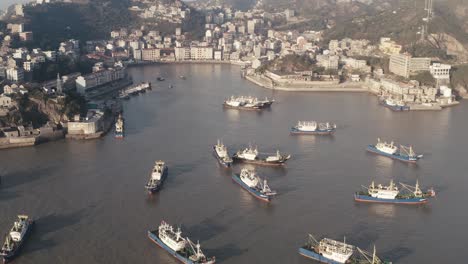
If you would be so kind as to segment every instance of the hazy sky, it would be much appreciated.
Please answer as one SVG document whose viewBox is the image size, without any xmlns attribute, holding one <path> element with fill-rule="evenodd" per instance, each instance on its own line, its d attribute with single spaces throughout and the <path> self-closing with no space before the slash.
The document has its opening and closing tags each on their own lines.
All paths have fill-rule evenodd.
<svg viewBox="0 0 468 264">
<path fill-rule="evenodd" d="M 24 3 L 32 1 L 30 0 L 0 0 L 0 9 L 4 10 L 9 6 L 16 3 Z"/>
</svg>

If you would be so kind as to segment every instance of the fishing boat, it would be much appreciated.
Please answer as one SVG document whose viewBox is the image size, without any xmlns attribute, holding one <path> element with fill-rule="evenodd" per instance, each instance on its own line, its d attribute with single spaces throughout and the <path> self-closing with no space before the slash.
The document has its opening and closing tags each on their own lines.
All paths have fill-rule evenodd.
<svg viewBox="0 0 468 264">
<path fill-rule="evenodd" d="M 166 177 L 167 177 L 167 173 L 168 169 L 164 161 L 159 160 L 157 161 L 156 161 L 154 166 L 149 180 L 145 187 L 148 191 L 151 194 L 160 190 Z"/>
<path fill-rule="evenodd" d="M 410 110 L 409 106 L 405 105 L 406 104 L 402 101 L 398 101 L 391 98 L 381 98 L 379 101 L 381 105 L 382 105 L 394 111 L 408 111 Z"/>
<path fill-rule="evenodd" d="M 424 156 L 415 154 L 412 146 L 406 146 L 400 145 L 400 147 L 396 146 L 393 141 L 391 143 L 383 142 L 378 137 L 377 144 L 373 145 L 368 145 L 367 151 L 395 159 L 405 162 L 409 162 L 413 163 L 416 162 Z"/>
<path fill-rule="evenodd" d="M 273 196 L 277 194 L 274 190 L 273 192 L 268 185 L 266 180 L 262 181 L 258 175 L 256 174 L 255 170 L 250 170 L 246 168 L 243 168 L 240 174 L 233 174 L 232 179 L 243 188 L 255 197 L 263 201 L 269 202 Z"/>
<path fill-rule="evenodd" d="M 120 138 L 118 139 L 124 138 L 124 120 L 121 113 L 119 115 L 116 121 L 115 126 L 115 138 Z"/>
<path fill-rule="evenodd" d="M 0 257 L 2 257 L 4 264 L 14 258 L 18 254 L 21 247 L 24 243 L 33 226 L 34 221 L 25 215 L 18 215 L 18 219 L 14 222 L 13 226 L 10 231 L 5 237 L 5 241 L 0 251 Z"/>
<path fill-rule="evenodd" d="M 190 264 L 211 264 L 215 263 L 215 257 L 208 258 L 204 254 L 198 241 L 195 245 L 189 238 L 182 237 L 182 233 L 180 229 L 174 230 L 174 228 L 168 224 L 166 222 L 162 221 L 157 230 L 152 231 L 148 231 L 147 235 L 149 239 L 183 263 Z"/>
<path fill-rule="evenodd" d="M 372 254 L 352 245 L 346 243 L 346 239 L 342 242 L 327 238 L 324 238 L 319 241 L 309 234 L 308 240 L 304 246 L 299 249 L 299 254 L 303 256 L 323 263 L 334 264 L 350 263 L 369 264 L 381 264 L 388 263 L 390 262 L 385 262 L 376 256 L 375 246 Z"/>
<path fill-rule="evenodd" d="M 318 123 L 314 121 L 298 121 L 297 125 L 291 128 L 291 134 L 301 134 L 322 135 L 329 135 L 334 133 L 336 129 L 336 124 L 330 124 L 329 122 L 325 123 Z"/>
<path fill-rule="evenodd" d="M 231 166 L 233 161 L 231 157 L 230 157 L 226 146 L 219 140 L 218 140 L 216 145 L 213 146 L 214 152 L 214 154 L 220 164 L 226 167 L 230 167 Z"/>
<path fill-rule="evenodd" d="M 291 155 L 282 155 L 278 150 L 274 155 L 268 154 L 264 157 L 260 157 L 257 147 L 248 146 L 249 147 L 239 151 L 233 155 L 233 160 L 241 162 L 256 164 L 263 165 L 271 165 L 273 166 L 284 165 L 286 161 L 290 159 Z"/>
<path fill-rule="evenodd" d="M 426 192 L 421 191 L 419 186 L 419 182 L 417 181 L 415 186 L 411 186 L 406 184 L 400 183 L 400 184 L 408 193 L 402 193 L 392 180 L 388 186 L 385 186 L 380 184 L 376 185 L 373 181 L 368 187 L 362 186 L 366 191 L 356 192 L 354 196 L 355 201 L 360 202 L 386 203 L 403 204 L 409 204 L 414 205 L 419 204 L 423 204 L 428 202 L 428 198 L 435 196 L 435 192 L 433 188 L 428 189 Z"/>
<path fill-rule="evenodd" d="M 157 77 L 157 80 L 159 81 L 163 81 L 166 79 L 162 77 Z"/>
<path fill-rule="evenodd" d="M 240 97 L 231 96 L 231 97 L 225 100 L 223 104 L 224 108 L 230 108 L 248 110 L 260 110 L 270 106 L 272 102 L 269 104 L 264 101 L 261 101 L 257 99 L 259 98 L 248 96 L 238 96 Z"/>
</svg>

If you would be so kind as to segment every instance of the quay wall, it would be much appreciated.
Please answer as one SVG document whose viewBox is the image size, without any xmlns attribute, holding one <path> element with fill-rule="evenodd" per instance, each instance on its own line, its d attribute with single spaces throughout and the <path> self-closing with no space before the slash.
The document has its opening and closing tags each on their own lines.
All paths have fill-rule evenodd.
<svg viewBox="0 0 468 264">
<path fill-rule="evenodd" d="M 34 146 L 36 143 L 36 139 L 38 139 L 35 136 L 31 137 L 18 137 L 4 138 L 0 138 L 0 149 L 16 148 L 21 147 L 25 147 Z"/>
</svg>

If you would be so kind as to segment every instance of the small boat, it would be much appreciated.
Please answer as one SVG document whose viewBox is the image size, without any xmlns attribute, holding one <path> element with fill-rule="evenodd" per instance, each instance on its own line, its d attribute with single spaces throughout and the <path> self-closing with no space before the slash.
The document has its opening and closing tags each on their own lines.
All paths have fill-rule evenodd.
<svg viewBox="0 0 468 264">
<path fill-rule="evenodd" d="M 232 160 L 228 153 L 227 148 L 223 143 L 218 140 L 216 145 L 213 146 L 214 152 L 214 154 L 220 164 L 226 167 L 230 167 L 231 166 L 233 161 Z"/>
<path fill-rule="evenodd" d="M 392 262 L 381 261 L 376 255 L 375 245 L 372 254 L 352 245 L 346 243 L 346 239 L 342 242 L 327 238 L 324 238 L 319 241 L 309 234 L 308 241 L 303 247 L 299 248 L 299 254 L 303 256 L 323 263 L 334 264 L 350 263 L 369 264 L 379 264 L 390 263 Z"/>
<path fill-rule="evenodd" d="M 181 79 L 184 80 L 186 79 L 186 77 L 182 75 L 178 77 Z"/>
<path fill-rule="evenodd" d="M 124 120 L 121 113 L 119 115 L 116 121 L 115 126 L 115 138 L 121 139 L 124 138 Z"/>
<path fill-rule="evenodd" d="M 379 101 L 382 105 L 394 111 L 409 111 L 410 109 L 410 107 L 406 105 L 405 104 L 403 101 L 398 101 L 394 100 L 391 98 L 381 98 Z"/>
<path fill-rule="evenodd" d="M 163 81 L 166 79 L 162 77 L 157 77 L 157 80 L 159 81 Z"/>
<path fill-rule="evenodd" d="M 413 163 L 416 162 L 424 156 L 422 155 L 417 155 L 413 150 L 412 146 L 406 146 L 400 145 L 400 147 L 396 146 L 393 141 L 390 143 L 380 141 L 378 137 L 377 144 L 373 145 L 368 145 L 367 151 L 384 156 L 399 160 L 405 162 L 409 162 Z"/>
<path fill-rule="evenodd" d="M 121 91 L 119 94 L 118 98 L 123 100 L 127 100 L 130 99 L 129 93 L 128 95 L 125 91 Z"/>
<path fill-rule="evenodd" d="M 334 133 L 336 129 L 336 124 L 324 123 L 318 123 L 314 121 L 298 121 L 297 125 L 291 128 L 291 134 L 300 134 L 321 135 L 329 135 Z"/>
<path fill-rule="evenodd" d="M 417 181 L 415 187 L 411 186 L 401 183 L 400 183 L 408 192 L 408 194 L 401 194 L 399 189 L 392 180 L 387 187 L 380 184 L 376 185 L 373 181 L 368 187 L 363 186 L 366 191 L 356 192 L 354 196 L 355 201 L 360 202 L 384 203 L 403 204 L 409 204 L 413 205 L 418 204 L 423 204 L 428 202 L 428 198 L 435 196 L 435 191 L 431 188 L 426 191 L 427 192 L 422 192 Z"/>
<path fill-rule="evenodd" d="M 263 158 L 259 157 L 259 153 L 256 147 L 249 146 L 249 147 L 239 151 L 233 155 L 233 160 L 248 163 L 263 165 L 284 165 L 286 161 L 290 159 L 291 155 L 282 155 L 278 150 L 275 155 L 270 155 Z"/>
<path fill-rule="evenodd" d="M 162 186 L 164 181 L 167 176 L 167 173 L 168 169 L 164 161 L 158 160 L 160 161 L 156 161 L 151 174 L 149 181 L 144 187 L 148 190 L 149 194 L 159 191 Z"/>
<path fill-rule="evenodd" d="M 169 85 L 169 89 L 172 89 L 174 87 L 171 83 L 171 85 Z"/>
<path fill-rule="evenodd" d="M 273 196 L 277 194 L 274 190 L 273 192 L 268 185 L 266 180 L 261 180 L 254 170 L 250 170 L 243 167 L 240 174 L 233 174 L 232 179 L 242 187 L 251 193 L 255 197 L 263 201 L 269 202 Z"/>
<path fill-rule="evenodd" d="M 157 230 L 152 231 L 148 231 L 148 238 L 183 263 L 192 264 L 211 264 L 215 263 L 215 257 L 207 258 L 202 251 L 199 243 L 195 244 L 188 238 L 183 238 L 180 228 L 175 231 L 173 227 L 166 223 L 167 222 L 162 221 Z"/>
<path fill-rule="evenodd" d="M 5 241 L 0 251 L 0 255 L 3 259 L 4 264 L 12 259 L 18 254 L 21 247 L 24 243 L 33 226 L 34 221 L 25 215 L 18 215 L 18 220 L 14 222 L 13 226 L 10 231 L 6 236 Z"/>
</svg>

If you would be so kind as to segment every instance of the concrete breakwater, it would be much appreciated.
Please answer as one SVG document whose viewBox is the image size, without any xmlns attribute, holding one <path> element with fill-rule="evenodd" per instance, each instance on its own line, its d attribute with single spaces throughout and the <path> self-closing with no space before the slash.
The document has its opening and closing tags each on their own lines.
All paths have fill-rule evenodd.
<svg viewBox="0 0 468 264">
<path fill-rule="evenodd" d="M 25 137 L 8 137 L 0 138 L 0 149 L 16 148 L 21 147 L 26 147 L 33 146 L 35 145 L 37 141 L 37 137 L 35 136 L 29 136 Z"/>
<path fill-rule="evenodd" d="M 366 87 L 363 82 L 347 83 L 341 83 L 330 81 L 323 81 L 297 82 L 293 81 L 281 83 L 275 82 L 271 79 L 263 75 L 246 75 L 245 78 L 250 81 L 262 87 L 275 90 L 287 91 L 304 92 L 367 92 L 369 91 Z"/>
</svg>

